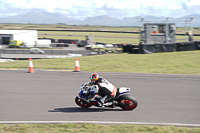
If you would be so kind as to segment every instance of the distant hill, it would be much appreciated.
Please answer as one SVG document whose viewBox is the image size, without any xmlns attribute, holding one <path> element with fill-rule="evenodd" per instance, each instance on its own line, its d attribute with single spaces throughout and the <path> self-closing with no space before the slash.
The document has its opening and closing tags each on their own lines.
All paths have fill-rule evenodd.
<svg viewBox="0 0 200 133">
<path fill-rule="evenodd" d="M 123 25 L 123 21 L 120 20 L 106 15 L 101 15 L 103 16 L 90 17 L 86 18 L 83 22 L 83 24 L 94 25 L 101 25 L 112 26 L 116 26 Z"/>
<path fill-rule="evenodd" d="M 195 27 L 200 27 L 200 13 L 199 15 L 197 14 L 192 14 L 190 15 L 178 18 L 169 17 L 168 20 L 170 22 L 175 22 L 177 26 L 181 26 L 181 27 L 185 26 L 185 22 L 184 24 L 185 21 L 190 19 L 191 16 L 193 16 L 193 21 L 192 25 Z M 146 16 L 142 18 L 144 18 L 144 21 L 151 22 L 164 21 L 162 22 L 166 21 L 166 17 L 162 17 L 150 16 Z M 138 21 L 140 17 L 127 17 L 123 19 L 123 20 L 126 25 L 130 25 L 131 23 L 133 24 L 137 24 L 138 26 Z"/>
<path fill-rule="evenodd" d="M 193 18 L 193 22 L 192 25 L 195 27 L 200 27 L 200 15 L 196 14 L 192 14 L 190 15 L 178 18 L 174 19 L 177 21 L 183 21 L 188 20 L 188 18 L 192 17 L 191 16 L 195 17 Z M 184 26 L 185 25 L 183 22 L 181 26 Z"/>
<path fill-rule="evenodd" d="M 68 23 L 72 22 L 75 23 L 80 21 L 72 18 L 70 18 L 60 14 L 50 13 L 42 11 L 31 11 L 33 12 L 28 12 L 28 13 L 15 16 L 4 18 L 0 18 L 0 23 L 35 23 L 46 24 L 50 24 L 63 23 L 70 22 Z"/>
<path fill-rule="evenodd" d="M 33 11 L 23 14 L 20 15 L 3 18 L 0 18 L 0 23 L 28 23 L 47 24 L 51 24 L 64 23 L 70 25 L 95 25 L 114 26 L 138 26 L 138 17 L 126 17 L 122 20 L 105 15 L 97 16 L 93 17 L 89 17 L 84 20 L 80 20 L 68 17 L 64 15 L 53 13 L 49 13 L 44 11 L 38 10 L 40 11 Z M 193 22 L 193 26 L 196 27 L 200 27 L 200 14 L 191 14 L 191 15 L 178 18 L 174 18 L 170 17 L 169 20 L 170 21 L 174 21 L 183 22 L 188 18 L 191 16 L 193 16 L 194 17 Z M 146 16 L 144 17 L 144 21 L 165 21 L 166 17 Z M 175 25 L 179 26 L 183 26 L 186 24 L 182 23 L 178 23 Z"/>
</svg>

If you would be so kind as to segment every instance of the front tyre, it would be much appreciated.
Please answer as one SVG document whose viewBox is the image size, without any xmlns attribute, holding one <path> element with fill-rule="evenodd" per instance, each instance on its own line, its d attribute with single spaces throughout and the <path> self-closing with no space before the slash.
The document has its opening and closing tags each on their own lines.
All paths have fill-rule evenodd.
<svg viewBox="0 0 200 133">
<path fill-rule="evenodd" d="M 75 102 L 78 106 L 79 106 L 83 108 L 88 108 L 92 106 L 92 104 L 87 102 L 82 99 L 81 99 L 77 96 L 76 95 Z"/>
<path fill-rule="evenodd" d="M 132 96 L 128 95 L 123 95 L 119 97 L 118 104 L 119 102 L 118 106 L 125 110 L 131 110 L 135 109 L 138 105 L 138 103 L 136 99 Z"/>
</svg>

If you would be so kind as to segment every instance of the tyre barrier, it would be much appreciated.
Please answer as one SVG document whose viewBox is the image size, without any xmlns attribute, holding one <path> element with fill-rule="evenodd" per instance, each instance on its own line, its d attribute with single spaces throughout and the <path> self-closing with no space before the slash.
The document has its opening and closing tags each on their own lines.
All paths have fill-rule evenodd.
<svg viewBox="0 0 200 133">
<path fill-rule="evenodd" d="M 191 42 L 182 42 L 174 43 L 152 44 L 145 44 L 133 45 L 131 44 L 127 45 L 123 45 L 123 52 L 125 53 L 142 54 L 158 53 L 162 52 L 166 52 L 183 51 L 187 51 L 200 50 L 200 41 L 193 41 Z"/>
<path fill-rule="evenodd" d="M 195 50 L 195 46 L 194 42 L 184 42 L 180 43 L 177 43 L 176 47 L 176 51 L 191 51 Z"/>
<path fill-rule="evenodd" d="M 132 53 L 136 54 L 139 53 L 139 45 L 136 45 L 128 44 L 126 45 L 122 45 L 123 51 L 125 53 Z"/>
<path fill-rule="evenodd" d="M 176 51 L 176 46 L 178 45 L 174 44 L 171 44 L 168 43 L 164 44 L 160 44 L 161 50 L 161 52 L 172 52 Z"/>
<path fill-rule="evenodd" d="M 56 47 L 69 47 L 69 44 L 62 43 L 64 44 L 60 43 L 58 43 L 57 42 Z"/>
<path fill-rule="evenodd" d="M 194 41 L 195 45 L 195 50 L 200 50 L 200 41 Z"/>
</svg>

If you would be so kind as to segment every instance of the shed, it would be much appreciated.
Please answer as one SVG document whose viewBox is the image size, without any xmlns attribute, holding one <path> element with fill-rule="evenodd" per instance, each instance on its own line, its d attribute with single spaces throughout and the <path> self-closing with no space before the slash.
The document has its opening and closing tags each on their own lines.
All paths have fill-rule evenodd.
<svg viewBox="0 0 200 133">
<path fill-rule="evenodd" d="M 10 44 L 8 43 L 12 40 L 19 40 L 25 43 L 27 47 L 28 46 L 34 46 L 36 41 L 38 40 L 38 34 L 37 30 L 0 30 L 0 44 L 5 45 Z"/>
</svg>

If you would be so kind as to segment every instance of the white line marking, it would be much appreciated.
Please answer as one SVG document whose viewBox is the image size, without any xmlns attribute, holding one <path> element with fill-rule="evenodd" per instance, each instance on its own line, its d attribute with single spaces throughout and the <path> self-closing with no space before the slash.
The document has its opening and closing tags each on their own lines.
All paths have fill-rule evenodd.
<svg viewBox="0 0 200 133">
<path fill-rule="evenodd" d="M 58 70 L 52 69 L 54 70 L 48 69 L 50 70 L 44 70 L 47 71 L 74 71 L 72 70 Z"/>
<path fill-rule="evenodd" d="M 200 124 L 191 124 L 175 123 L 156 123 L 140 122 L 117 122 L 101 121 L 0 121 L 0 124 L 26 124 L 24 123 L 33 124 L 50 124 L 48 123 L 54 124 L 69 123 L 81 123 L 96 124 L 129 124 L 144 125 L 156 125 L 171 126 L 179 126 L 194 127 L 200 127 Z"/>
</svg>

